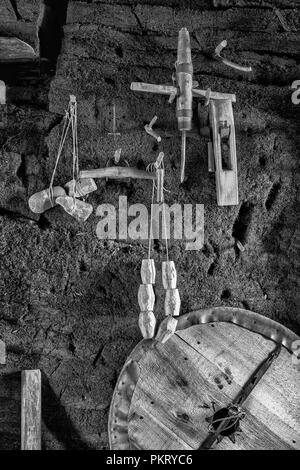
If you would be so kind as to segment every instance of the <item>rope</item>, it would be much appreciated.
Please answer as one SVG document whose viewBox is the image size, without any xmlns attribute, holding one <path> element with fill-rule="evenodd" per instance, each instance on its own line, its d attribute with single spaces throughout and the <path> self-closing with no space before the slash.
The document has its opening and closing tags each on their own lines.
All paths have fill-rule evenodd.
<svg viewBox="0 0 300 470">
<path fill-rule="evenodd" d="M 54 179 L 57 169 L 58 164 L 61 156 L 62 151 L 67 135 L 71 123 L 70 116 L 70 103 L 66 112 L 65 112 L 63 129 L 62 132 L 58 150 L 55 164 L 50 182 L 49 189 L 49 197 L 51 202 L 52 208 L 54 204 L 53 186 L 54 180 Z"/>
</svg>

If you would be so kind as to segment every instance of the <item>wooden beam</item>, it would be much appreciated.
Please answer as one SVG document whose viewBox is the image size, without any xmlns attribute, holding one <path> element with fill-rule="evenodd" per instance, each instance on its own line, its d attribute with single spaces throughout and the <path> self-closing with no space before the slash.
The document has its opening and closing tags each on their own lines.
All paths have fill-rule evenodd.
<svg viewBox="0 0 300 470">
<path fill-rule="evenodd" d="M 41 450 L 41 370 L 22 370 L 21 393 L 21 450 Z"/>
</svg>

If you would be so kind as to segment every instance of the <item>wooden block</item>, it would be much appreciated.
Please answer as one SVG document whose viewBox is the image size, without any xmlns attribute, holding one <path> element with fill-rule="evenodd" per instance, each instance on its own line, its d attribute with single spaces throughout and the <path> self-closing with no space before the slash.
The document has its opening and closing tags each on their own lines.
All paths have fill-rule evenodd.
<svg viewBox="0 0 300 470">
<path fill-rule="evenodd" d="M 155 280 L 156 274 L 155 264 L 153 259 L 144 259 L 142 260 L 141 269 L 141 275 L 142 283 L 145 284 L 155 284 Z"/>
<path fill-rule="evenodd" d="M 139 319 L 139 327 L 141 331 L 142 335 L 144 339 L 150 339 L 154 337 L 156 323 L 156 319 L 154 315 L 153 311 L 143 311 L 145 312 L 140 312 Z"/>
<path fill-rule="evenodd" d="M 178 316 L 180 311 L 180 307 L 181 303 L 178 289 L 167 289 L 166 292 L 164 308 L 165 306 L 165 315 Z"/>
<path fill-rule="evenodd" d="M 21 393 L 21 450 L 41 450 L 41 374 L 40 370 L 22 370 Z"/>
<path fill-rule="evenodd" d="M 162 343 L 163 343 L 167 342 L 170 337 L 174 335 L 177 326 L 178 320 L 171 316 L 168 316 L 161 322 L 156 335 L 156 340 Z"/>
<path fill-rule="evenodd" d="M 0 365 L 5 365 L 6 363 L 6 346 L 4 342 L 5 341 L 0 340 Z"/>
<path fill-rule="evenodd" d="M 56 198 L 62 196 L 66 195 L 65 191 L 62 187 L 56 186 L 53 189 L 53 204 L 51 203 L 49 188 L 34 194 L 30 197 L 28 203 L 31 211 L 39 214 L 44 212 L 50 209 L 56 205 Z"/>
<path fill-rule="evenodd" d="M 93 178 L 81 178 L 76 182 L 75 191 L 75 197 L 78 198 L 82 197 L 88 194 L 97 190 L 97 186 Z M 74 180 L 72 180 L 65 184 L 66 191 L 67 189 L 68 196 L 74 196 Z"/>
<path fill-rule="evenodd" d="M 216 191 L 217 195 L 217 204 L 220 206 L 226 206 L 237 205 L 239 201 L 238 194 L 238 187 L 237 164 L 236 150 L 235 129 L 232 106 L 231 100 L 219 100 L 221 101 L 210 100 L 209 109 L 210 123 L 213 136 L 213 148 L 215 164 Z M 221 123 L 226 123 L 229 129 L 229 133 L 228 142 L 224 143 L 221 135 L 222 129 Z"/>
<path fill-rule="evenodd" d="M 153 311 L 155 302 L 155 296 L 152 284 L 141 284 L 138 291 L 138 301 L 141 312 Z"/>
<path fill-rule="evenodd" d="M 86 221 L 93 211 L 93 206 L 90 204 L 80 200 L 76 199 L 74 202 L 74 198 L 69 196 L 64 196 L 56 198 L 56 203 L 62 206 L 66 212 L 80 222 Z"/>
<path fill-rule="evenodd" d="M 162 278 L 164 289 L 175 289 L 177 284 L 177 273 L 174 262 L 172 261 L 164 261 L 162 264 Z"/>
</svg>

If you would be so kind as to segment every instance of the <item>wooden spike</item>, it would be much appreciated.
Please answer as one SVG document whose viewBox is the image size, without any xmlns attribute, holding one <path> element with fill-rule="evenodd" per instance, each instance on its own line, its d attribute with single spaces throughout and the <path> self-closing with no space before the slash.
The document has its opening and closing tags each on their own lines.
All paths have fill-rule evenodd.
<svg viewBox="0 0 300 470">
<path fill-rule="evenodd" d="M 58 197 L 56 200 L 57 204 L 61 205 L 67 213 L 73 217 L 80 222 L 86 221 L 93 211 L 93 207 L 92 205 L 77 199 L 74 201 L 73 197 L 67 196 L 62 197 Z"/>
<path fill-rule="evenodd" d="M 164 169 L 158 169 L 156 170 L 157 178 L 157 203 L 162 203 L 164 200 L 164 193 L 163 195 L 164 189 Z"/>
<path fill-rule="evenodd" d="M 178 316 L 180 311 L 180 307 L 181 303 L 178 289 L 167 289 L 166 292 L 164 308 L 165 306 L 165 315 Z"/>
<path fill-rule="evenodd" d="M 53 205 L 50 198 L 50 193 L 49 188 L 34 194 L 30 197 L 28 203 L 31 211 L 39 214 L 44 212 L 50 209 L 56 205 L 56 198 L 61 196 L 65 196 L 66 194 L 65 190 L 62 187 L 56 186 L 53 189 Z"/>
<path fill-rule="evenodd" d="M 164 343 L 169 340 L 171 336 L 173 336 L 176 331 L 178 320 L 171 316 L 167 316 L 160 324 L 158 331 L 156 335 L 156 340 L 162 343 Z"/>
<path fill-rule="evenodd" d="M 142 260 L 141 269 L 141 275 L 142 283 L 145 284 L 155 284 L 155 279 L 156 275 L 155 264 L 153 259 L 144 259 Z"/>
<path fill-rule="evenodd" d="M 175 289 L 177 284 L 177 273 L 174 262 L 172 261 L 164 261 L 162 264 L 162 278 L 164 289 Z"/>
<path fill-rule="evenodd" d="M 156 323 L 156 319 L 154 315 L 153 311 L 143 311 L 145 312 L 140 312 L 139 319 L 139 327 L 141 331 L 143 338 L 148 339 L 150 339 L 154 337 Z"/>
<path fill-rule="evenodd" d="M 5 343 L 1 340 L 0 341 L 0 365 L 5 365 L 6 363 L 6 347 Z"/>
<path fill-rule="evenodd" d="M 22 450 L 41 450 L 41 371 L 39 370 L 22 370 L 21 393 L 21 446 Z"/>
<path fill-rule="evenodd" d="M 75 197 L 77 198 L 82 197 L 88 194 L 97 190 L 97 186 L 95 182 L 92 178 L 81 178 L 76 182 L 75 191 Z M 67 183 L 66 183 L 65 187 L 69 196 L 74 196 L 74 180 L 72 180 Z"/>
<path fill-rule="evenodd" d="M 139 286 L 138 295 L 138 301 L 141 312 L 152 311 L 153 311 L 155 302 L 155 296 L 152 284 L 142 284 Z"/>
</svg>

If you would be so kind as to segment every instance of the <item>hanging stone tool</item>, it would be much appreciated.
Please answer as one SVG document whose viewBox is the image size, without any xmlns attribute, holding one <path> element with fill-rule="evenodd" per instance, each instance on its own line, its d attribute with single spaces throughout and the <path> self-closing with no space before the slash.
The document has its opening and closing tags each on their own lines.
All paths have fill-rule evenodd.
<svg viewBox="0 0 300 470">
<path fill-rule="evenodd" d="M 176 115 L 178 124 L 178 128 L 182 135 L 181 152 L 181 174 L 180 179 L 182 183 L 185 178 L 186 137 L 186 133 L 192 129 L 192 117 L 193 113 L 192 108 L 193 96 L 206 101 L 207 94 L 205 90 L 196 89 L 198 83 L 193 80 L 193 66 L 191 56 L 190 36 L 187 28 L 182 28 L 179 32 L 178 38 L 177 59 L 175 66 L 174 86 L 158 85 L 135 82 L 131 83 L 131 90 L 135 91 L 159 94 L 168 95 L 170 104 L 176 97 Z M 231 102 L 235 102 L 235 94 L 218 93 L 212 91 L 210 95 L 210 100 L 227 100 Z"/>
<path fill-rule="evenodd" d="M 64 186 L 67 191 L 68 196 L 75 196 L 75 198 L 78 198 L 83 197 L 87 195 L 92 192 L 97 190 L 97 186 L 95 182 L 92 178 L 79 178 L 76 182 L 75 189 L 75 193 L 74 190 L 74 179 L 69 182 Z"/>
<path fill-rule="evenodd" d="M 57 197 L 66 196 L 66 192 L 61 186 L 55 186 L 50 189 L 45 189 L 39 192 L 34 194 L 29 198 L 28 202 L 30 210 L 35 213 L 39 214 L 43 213 L 48 210 L 57 205 L 56 199 Z"/>
<path fill-rule="evenodd" d="M 141 266 L 141 275 L 142 283 L 139 288 L 138 295 L 138 301 L 140 309 L 139 321 L 139 325 L 143 338 L 148 339 L 153 338 L 155 330 L 156 320 L 153 312 L 154 308 L 155 300 L 155 296 L 153 286 L 155 283 L 155 278 L 156 274 L 154 260 L 149 258 L 150 259 L 143 259 Z"/>
</svg>

